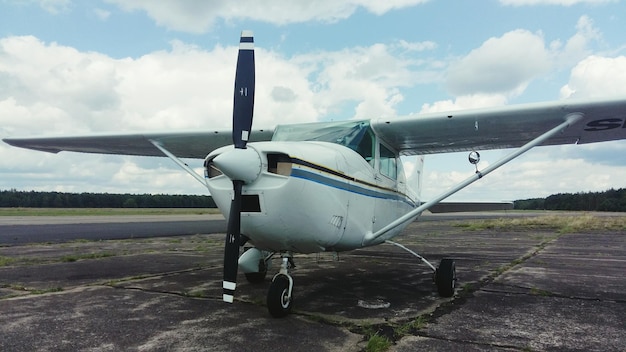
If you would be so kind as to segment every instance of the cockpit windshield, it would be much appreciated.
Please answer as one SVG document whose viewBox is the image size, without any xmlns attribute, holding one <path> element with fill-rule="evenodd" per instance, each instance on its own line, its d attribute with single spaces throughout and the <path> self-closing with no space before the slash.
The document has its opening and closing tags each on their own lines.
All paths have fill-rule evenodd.
<svg viewBox="0 0 626 352">
<path fill-rule="evenodd" d="M 347 147 L 359 153 L 368 162 L 373 163 L 375 140 L 368 121 L 343 121 L 339 122 L 327 122 L 292 125 L 280 125 L 276 127 L 272 140 L 275 141 L 321 141 L 339 144 Z"/>
</svg>

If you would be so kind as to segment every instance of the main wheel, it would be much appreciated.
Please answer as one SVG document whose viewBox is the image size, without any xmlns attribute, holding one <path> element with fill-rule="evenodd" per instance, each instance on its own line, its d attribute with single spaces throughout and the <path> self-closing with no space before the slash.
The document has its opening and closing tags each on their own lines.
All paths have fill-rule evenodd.
<svg viewBox="0 0 626 352">
<path fill-rule="evenodd" d="M 289 295 L 289 279 L 284 275 L 279 275 L 274 279 L 269 288 L 267 298 L 267 306 L 270 314 L 275 318 L 283 317 L 289 314 L 291 310 L 293 301 L 293 297 Z"/>
<path fill-rule="evenodd" d="M 454 260 L 450 259 L 442 259 L 438 268 L 435 275 L 435 280 L 438 290 L 439 295 L 443 297 L 450 297 L 454 295 L 456 279 L 455 264 Z"/>
</svg>

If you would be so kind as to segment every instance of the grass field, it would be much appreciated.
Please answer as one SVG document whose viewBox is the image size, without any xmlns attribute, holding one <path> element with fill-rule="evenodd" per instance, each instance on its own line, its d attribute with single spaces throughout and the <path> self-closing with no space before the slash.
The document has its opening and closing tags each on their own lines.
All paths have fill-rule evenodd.
<svg viewBox="0 0 626 352">
<path fill-rule="evenodd" d="M 140 215 L 170 215 L 193 214 L 219 214 L 219 210 L 215 208 L 0 208 L 0 216 L 83 216 Z"/>
<path fill-rule="evenodd" d="M 500 230 L 509 229 L 526 230 L 531 229 L 554 229 L 560 233 L 568 233 L 592 231 L 626 231 L 626 214 L 622 213 L 615 213 L 610 216 L 604 215 L 604 216 L 591 212 L 574 212 L 570 213 L 554 215 L 550 214 L 542 215 L 534 217 L 512 218 L 505 217 L 496 219 L 472 220 L 461 222 L 457 226 L 472 231 L 480 231 L 490 229 Z"/>
</svg>

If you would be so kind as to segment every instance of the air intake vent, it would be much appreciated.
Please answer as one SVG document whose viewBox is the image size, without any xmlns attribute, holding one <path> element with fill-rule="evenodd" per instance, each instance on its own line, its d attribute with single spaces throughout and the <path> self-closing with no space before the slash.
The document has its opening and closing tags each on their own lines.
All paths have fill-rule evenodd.
<svg viewBox="0 0 626 352">
<path fill-rule="evenodd" d="M 222 172 L 214 165 L 213 161 L 214 157 L 210 159 L 212 160 L 205 161 L 205 176 L 208 176 L 208 178 L 213 178 L 222 175 Z"/>
<path fill-rule="evenodd" d="M 243 195 L 242 198 L 242 212 L 261 212 L 259 197 L 258 195 Z"/>
<path fill-rule="evenodd" d="M 288 155 L 280 153 L 267 154 L 268 166 L 268 172 L 279 175 L 290 176 L 292 167 L 291 159 Z"/>
</svg>

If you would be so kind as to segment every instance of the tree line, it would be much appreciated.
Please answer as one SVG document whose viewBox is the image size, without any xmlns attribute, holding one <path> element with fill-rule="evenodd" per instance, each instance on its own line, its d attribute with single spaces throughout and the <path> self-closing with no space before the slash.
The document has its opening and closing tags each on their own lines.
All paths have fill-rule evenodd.
<svg viewBox="0 0 626 352">
<path fill-rule="evenodd" d="M 572 210 L 593 211 L 626 212 L 626 188 L 621 188 L 616 190 L 612 189 L 602 192 L 569 193 L 555 194 L 545 198 L 536 198 L 514 201 L 514 208 L 524 210 Z"/>
<path fill-rule="evenodd" d="M 18 191 L 13 189 L 0 191 L 0 207 L 29 207 L 52 208 L 216 208 L 215 203 L 211 196 L 195 195 L 135 194 L 83 193 L 45 192 L 35 191 Z M 570 210 L 595 211 L 626 212 L 626 188 L 612 189 L 603 192 L 569 193 L 555 194 L 545 198 L 536 198 L 514 201 L 514 208 L 522 210 Z"/>
<path fill-rule="evenodd" d="M 18 191 L 13 189 L 0 191 L 0 207 L 29 207 L 52 208 L 215 208 L 216 206 L 211 196 L 193 195 L 138 194 L 81 193 L 46 192 L 34 191 Z"/>
</svg>

